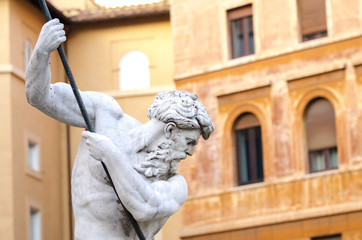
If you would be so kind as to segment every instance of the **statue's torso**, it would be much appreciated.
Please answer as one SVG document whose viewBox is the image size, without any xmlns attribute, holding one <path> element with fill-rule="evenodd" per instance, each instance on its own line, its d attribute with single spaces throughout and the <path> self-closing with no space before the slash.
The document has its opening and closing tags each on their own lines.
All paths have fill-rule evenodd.
<svg viewBox="0 0 362 240">
<path fill-rule="evenodd" d="M 79 147 L 72 174 L 72 199 L 75 218 L 75 239 L 84 240 L 120 239 L 124 240 L 131 239 L 138 239 L 135 232 L 115 194 L 111 186 L 103 168 L 101 162 L 95 160 L 90 157 L 85 142 L 82 140 Z M 127 116 L 117 119 L 110 119 L 110 117 L 103 113 L 97 118 L 95 124 L 97 133 L 103 134 L 110 138 L 114 144 L 127 153 L 129 157 L 130 164 L 135 160 L 135 154 L 130 148 L 130 138 L 128 131 L 139 124 L 137 121 Z M 153 236 L 163 225 L 166 219 L 160 219 L 150 222 L 141 222 L 139 224 L 145 236 Z"/>
</svg>

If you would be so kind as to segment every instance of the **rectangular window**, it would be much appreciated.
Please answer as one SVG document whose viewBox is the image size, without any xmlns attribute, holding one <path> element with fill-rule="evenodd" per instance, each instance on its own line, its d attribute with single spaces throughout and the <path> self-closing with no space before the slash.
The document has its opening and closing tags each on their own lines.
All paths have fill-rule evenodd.
<svg viewBox="0 0 362 240">
<path fill-rule="evenodd" d="M 36 171 L 40 171 L 39 156 L 39 145 L 36 143 L 32 141 L 28 140 L 28 166 L 32 169 Z"/>
<path fill-rule="evenodd" d="M 231 58 L 236 58 L 252 54 L 254 54 L 254 35 L 253 26 L 252 9 L 251 4 L 243 7 L 234 9 L 228 11 L 228 18 L 230 29 L 231 54 Z"/>
<path fill-rule="evenodd" d="M 39 210 L 32 208 L 30 208 L 30 212 L 29 227 L 30 227 L 29 232 L 30 236 L 29 237 L 30 240 L 41 240 L 41 214 Z"/>
<path fill-rule="evenodd" d="M 263 181 L 263 163 L 261 134 L 261 130 L 260 126 L 256 127 L 235 131 L 236 137 L 238 165 L 239 172 L 238 173 L 238 181 L 239 185 L 254 183 Z"/>
<path fill-rule="evenodd" d="M 323 37 L 327 36 L 326 10 L 325 0 L 298 0 L 298 8 L 300 24 L 301 33 L 302 41 L 306 41 Z"/>
<path fill-rule="evenodd" d="M 311 240 L 341 240 L 342 238 L 341 239 L 341 234 L 336 234 L 334 235 L 323 236 L 317 237 L 312 237 Z"/>
</svg>

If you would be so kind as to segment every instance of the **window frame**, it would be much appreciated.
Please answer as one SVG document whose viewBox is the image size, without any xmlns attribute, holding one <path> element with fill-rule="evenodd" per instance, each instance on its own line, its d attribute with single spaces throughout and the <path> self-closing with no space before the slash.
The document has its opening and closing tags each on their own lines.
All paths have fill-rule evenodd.
<svg viewBox="0 0 362 240">
<path fill-rule="evenodd" d="M 264 182 L 265 177 L 264 166 L 263 146 L 262 135 L 262 128 L 259 120 L 254 113 L 246 112 L 239 115 L 234 122 L 233 132 L 234 136 L 235 149 L 236 157 L 235 159 L 236 163 L 236 177 L 237 185 L 240 186 L 256 183 Z M 247 151 L 252 153 L 247 154 L 250 158 L 246 159 L 248 165 L 247 169 L 250 181 L 244 182 L 242 180 L 242 172 L 240 147 L 240 139 L 239 134 L 244 131 L 248 137 L 248 142 Z M 254 125 L 243 127 L 239 129 L 235 129 L 235 127 L 239 121 L 242 121 L 242 117 L 248 114 L 251 115 L 257 119 L 258 123 Z M 256 143 L 256 134 L 260 135 L 259 136 L 259 141 L 260 147 L 259 152 L 261 160 L 259 160 L 256 153 L 258 147 Z M 262 174 L 259 177 L 259 172 Z"/>
<path fill-rule="evenodd" d="M 308 166 L 308 173 L 316 173 L 321 172 L 338 169 L 340 164 L 340 161 L 338 149 L 338 139 L 337 135 L 336 114 L 334 106 L 333 106 L 331 101 L 327 98 L 323 96 L 317 96 L 315 97 L 310 99 L 305 106 L 303 112 L 303 121 L 305 132 L 304 137 L 306 145 L 307 156 Z M 327 147 L 318 148 L 310 150 L 308 145 L 308 139 L 307 118 L 307 113 L 310 107 L 318 101 L 321 101 L 319 100 L 323 100 L 328 102 L 331 106 L 333 110 L 334 127 L 335 133 L 335 144 L 336 145 L 332 146 L 327 145 Z M 323 151 L 324 158 L 324 162 L 325 166 L 324 169 L 318 170 L 313 170 L 312 167 L 312 163 L 313 159 L 312 158 L 312 154 L 316 152 L 321 152 L 319 151 Z M 338 163 L 337 167 L 330 167 L 329 160 L 329 151 L 333 149 L 337 149 L 337 153 L 338 160 L 337 158 Z"/>
<path fill-rule="evenodd" d="M 302 3 L 300 2 L 304 0 L 297 0 L 298 17 L 300 36 L 300 41 L 302 42 L 306 42 L 317 39 L 327 37 L 328 35 L 327 11 L 326 0 L 321 0 L 319 1 L 324 1 L 324 9 L 321 9 L 316 15 L 324 17 L 324 23 L 318 23 L 316 28 L 314 25 L 315 30 L 310 26 L 312 25 L 307 23 L 310 22 L 310 18 L 314 20 L 313 22 L 315 22 L 314 18 L 310 17 L 310 12 L 304 12 Z"/>
<path fill-rule="evenodd" d="M 41 240 L 42 238 L 42 214 L 40 210 L 36 208 L 32 207 L 30 207 L 29 212 L 29 239 L 32 240 Z M 35 227 L 35 229 L 32 228 Z M 33 222 L 34 221 L 36 222 Z"/>
<path fill-rule="evenodd" d="M 40 156 L 40 150 L 39 152 L 40 147 L 38 143 L 37 142 L 30 139 L 28 139 L 27 155 L 27 159 L 28 167 L 33 170 L 37 172 L 41 171 L 40 170 L 40 159 L 39 154 Z"/>
<path fill-rule="evenodd" d="M 255 54 L 255 36 L 254 38 L 255 33 L 254 29 L 253 12 L 252 4 L 249 4 L 235 8 L 227 10 L 227 14 L 228 30 L 229 28 L 228 34 L 230 47 L 229 48 L 230 55 L 230 59 L 234 59 L 246 56 Z M 244 36 L 248 36 L 250 32 L 250 31 L 248 33 L 248 22 L 248 18 L 251 18 L 251 27 L 253 38 L 253 40 L 251 44 L 249 41 L 249 37 L 244 38 L 248 41 L 244 41 L 243 46 L 244 51 L 242 55 L 236 55 L 235 52 L 235 47 L 233 26 L 233 22 L 237 21 L 241 21 L 242 27 L 242 31 L 244 35 Z"/>
<path fill-rule="evenodd" d="M 310 173 L 314 173 L 326 171 L 336 169 L 338 169 L 338 165 L 337 167 L 332 167 L 330 166 L 329 155 L 329 151 L 333 149 L 336 149 L 338 156 L 338 148 L 336 145 L 335 147 L 327 148 L 318 150 L 308 151 L 309 170 Z M 325 168 L 321 170 L 312 170 L 312 153 L 319 152 L 321 151 L 323 152 Z"/>
<path fill-rule="evenodd" d="M 29 240 L 31 239 L 32 230 L 31 229 L 32 225 L 31 222 L 32 211 L 36 211 L 39 215 L 39 227 L 38 231 L 40 238 L 40 239 L 44 239 L 44 232 L 43 234 L 44 228 L 44 219 L 45 217 L 43 213 L 44 213 L 42 203 L 38 202 L 31 198 L 27 198 L 26 201 L 26 209 L 25 207 L 27 214 L 26 212 L 27 220 L 26 219 L 27 227 L 27 236 Z"/>
<path fill-rule="evenodd" d="M 32 133 L 28 131 L 26 131 L 25 136 L 26 134 L 25 141 L 25 154 L 24 158 L 25 169 L 25 173 L 31 177 L 40 180 L 42 179 L 42 173 L 43 169 L 42 164 L 42 147 L 41 138 Z M 38 165 L 39 169 L 32 168 L 29 163 L 29 144 L 35 144 L 37 145 L 38 157 Z"/>
</svg>

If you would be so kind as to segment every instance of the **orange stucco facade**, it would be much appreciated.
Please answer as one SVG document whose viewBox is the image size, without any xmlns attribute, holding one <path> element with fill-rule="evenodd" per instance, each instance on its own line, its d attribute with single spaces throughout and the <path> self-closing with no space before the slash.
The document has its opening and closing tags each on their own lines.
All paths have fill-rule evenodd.
<svg viewBox="0 0 362 240">
<path fill-rule="evenodd" d="M 352 0 L 348 4 L 332 0 L 326 0 L 327 24 L 328 36 L 305 42 L 301 42 L 296 1 L 263 1 L 259 0 L 231 1 L 194 1 L 174 0 L 171 11 L 174 42 L 175 76 L 176 88 L 196 93 L 207 108 L 215 123 L 216 129 L 209 141 L 200 141 L 195 154 L 190 160 L 183 162 L 180 172 L 186 177 L 189 187 L 189 198 L 182 210 L 181 239 L 285 239 L 306 240 L 312 237 L 341 234 L 342 239 L 362 239 L 362 133 L 361 84 L 362 50 L 362 1 Z M 335 112 L 339 168 L 317 173 L 309 173 L 304 120 L 304 114 L 307 104 L 316 97 L 323 97 L 332 104 Z M 238 186 L 236 174 L 237 168 L 233 124 L 242 113 L 252 113 L 258 118 L 261 128 L 264 175 L 264 180 L 258 183 Z M 255 53 L 231 60 L 227 10 L 252 4 Z"/>
</svg>

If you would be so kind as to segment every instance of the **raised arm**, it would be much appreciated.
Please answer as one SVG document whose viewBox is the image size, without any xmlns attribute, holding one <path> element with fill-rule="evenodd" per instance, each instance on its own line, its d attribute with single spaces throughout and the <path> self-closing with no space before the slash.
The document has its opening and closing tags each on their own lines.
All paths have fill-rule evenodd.
<svg viewBox="0 0 362 240">
<path fill-rule="evenodd" d="M 127 209 L 137 221 L 149 221 L 153 219 L 158 219 L 168 217 L 175 213 L 186 200 L 187 196 L 187 185 L 185 179 L 180 175 L 176 175 L 165 181 L 155 181 L 151 183 L 148 181 L 136 171 L 132 167 L 129 160 L 130 156 L 121 151 L 105 136 L 85 131 L 81 135 L 85 138 L 91 156 L 95 159 L 104 162 L 108 169 L 119 196 Z"/>
<path fill-rule="evenodd" d="M 53 19 L 45 24 L 43 26 L 26 71 L 26 96 L 29 103 L 51 117 L 70 125 L 81 127 L 86 127 L 85 123 L 83 119 L 70 85 L 62 83 L 51 84 L 50 59 L 50 55 L 60 44 L 66 40 L 64 29 L 64 25 L 60 23 L 58 19 Z M 94 121 L 95 102 L 97 98 L 102 98 L 101 94 L 90 92 L 85 92 L 80 94 L 87 109 L 90 118 Z"/>
</svg>

